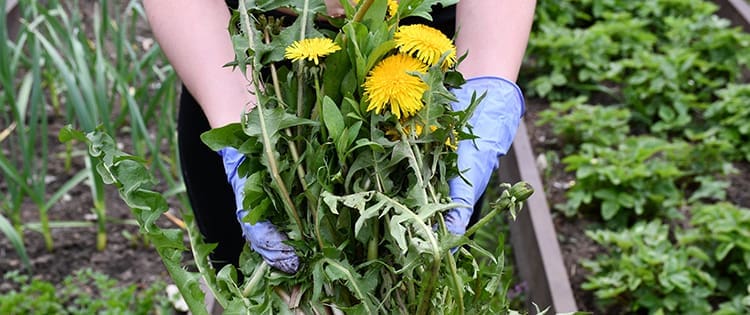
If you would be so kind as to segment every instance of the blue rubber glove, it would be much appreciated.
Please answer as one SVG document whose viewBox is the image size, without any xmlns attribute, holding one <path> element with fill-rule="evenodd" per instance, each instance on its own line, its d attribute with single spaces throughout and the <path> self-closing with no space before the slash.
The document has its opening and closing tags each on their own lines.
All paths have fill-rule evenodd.
<svg viewBox="0 0 750 315">
<path fill-rule="evenodd" d="M 286 235 L 279 232 L 276 226 L 268 221 L 260 221 L 254 224 L 241 221 L 249 212 L 243 209 L 242 203 L 244 196 L 244 189 L 246 178 L 238 176 L 237 171 L 239 166 L 246 157 L 234 148 L 225 148 L 218 151 L 222 158 L 227 178 L 235 193 L 237 218 L 240 224 L 245 238 L 250 244 L 251 249 L 258 253 L 269 265 L 289 274 L 296 273 L 299 267 L 299 259 L 292 247 L 284 243 L 287 239 Z"/>
<path fill-rule="evenodd" d="M 469 208 L 456 208 L 449 211 L 444 217 L 447 229 L 451 233 L 461 235 L 465 233 L 472 214 L 474 205 L 484 192 L 493 172 L 499 165 L 499 157 L 507 153 L 514 138 L 522 116 L 525 111 L 525 105 L 522 93 L 516 84 L 503 78 L 493 77 L 479 77 L 468 80 L 461 88 L 452 91 L 458 100 L 453 106 L 454 111 L 464 110 L 469 106 L 473 93 L 479 96 L 486 91 L 486 96 L 478 105 L 468 122 L 472 126 L 472 130 L 477 139 L 459 141 L 457 150 L 458 158 L 457 162 L 458 168 L 466 180 L 458 176 L 448 181 L 451 196 L 453 202 L 469 205 Z"/>
</svg>

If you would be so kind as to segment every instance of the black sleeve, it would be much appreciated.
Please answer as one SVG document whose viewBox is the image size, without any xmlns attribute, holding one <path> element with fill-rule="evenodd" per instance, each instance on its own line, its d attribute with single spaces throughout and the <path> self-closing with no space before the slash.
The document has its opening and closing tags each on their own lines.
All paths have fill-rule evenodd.
<svg viewBox="0 0 750 315">
<path fill-rule="evenodd" d="M 438 4 L 433 7 L 432 15 L 433 21 L 428 21 L 418 17 L 413 17 L 407 18 L 401 21 L 404 24 L 419 24 L 417 23 L 425 24 L 440 30 L 450 38 L 454 37 L 455 31 L 455 5 L 446 7 Z M 238 7 L 238 0 L 227 0 L 225 1 L 230 8 L 235 9 Z"/>
</svg>

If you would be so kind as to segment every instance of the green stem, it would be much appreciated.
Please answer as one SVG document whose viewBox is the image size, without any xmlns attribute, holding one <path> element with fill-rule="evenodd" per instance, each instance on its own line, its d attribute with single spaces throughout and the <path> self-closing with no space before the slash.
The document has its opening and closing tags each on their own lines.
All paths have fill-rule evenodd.
<svg viewBox="0 0 750 315">
<path fill-rule="evenodd" d="M 355 14 L 353 18 L 354 23 L 355 22 L 360 22 L 364 17 L 364 16 L 374 2 L 374 0 L 365 0 L 362 4 L 359 9 Z"/>
<path fill-rule="evenodd" d="M 294 204 L 286 187 L 285 183 L 280 175 L 276 159 L 272 148 L 270 144 L 271 142 L 265 121 L 265 117 L 263 113 L 263 105 L 259 105 L 256 107 L 259 112 L 260 119 L 259 120 L 263 140 L 264 154 L 267 158 L 269 170 L 271 174 L 273 182 L 277 185 L 281 197 L 289 216 L 292 217 L 296 224 L 299 235 L 303 235 L 302 230 L 303 226 L 295 205 Z"/>
<path fill-rule="evenodd" d="M 279 193 L 288 215 L 294 220 L 297 229 L 298 235 L 303 236 L 303 226 L 295 205 L 291 199 L 285 183 L 279 173 L 278 165 L 276 161 L 265 121 L 265 117 L 263 113 L 263 105 L 259 103 L 256 107 L 259 112 L 261 133 L 263 140 L 264 154 L 268 161 L 268 167 L 272 177 L 273 182 L 277 185 Z M 251 27 L 250 20 L 245 6 L 244 1 L 239 1 L 239 9 L 241 13 L 241 17 L 242 23 L 245 27 L 245 33 L 251 46 L 253 42 L 253 30 Z M 253 86 L 258 94 L 258 82 L 260 82 L 255 71 L 251 71 Z"/>
<path fill-rule="evenodd" d="M 94 210 L 97 217 L 97 237 L 96 248 L 99 250 L 104 250 L 107 242 L 106 227 L 106 204 L 104 196 L 104 184 L 101 177 L 97 171 L 95 166 L 96 164 L 93 157 L 89 155 L 88 159 L 86 161 L 87 167 L 90 171 L 90 184 L 92 193 Z"/>
<path fill-rule="evenodd" d="M 451 253 L 446 256 L 448 256 L 448 265 L 450 272 L 450 277 L 449 279 L 456 295 L 455 300 L 457 301 L 458 309 L 458 314 L 465 314 L 464 298 L 463 293 L 463 287 L 461 279 L 457 273 L 456 261 Z M 444 233 L 447 233 L 445 226 L 445 222 L 443 216 L 438 216 L 439 223 Z"/>
<path fill-rule="evenodd" d="M 304 68 L 304 60 L 299 60 L 297 66 L 297 85 L 298 89 L 297 94 L 297 113 L 298 117 L 304 117 L 303 104 L 304 99 L 303 97 L 304 91 L 303 86 L 304 80 L 303 66 Z M 303 11 L 301 17 L 303 21 L 301 27 L 299 40 L 304 39 L 306 34 L 307 19 L 309 4 L 309 0 L 305 0 L 303 7 Z"/>
<path fill-rule="evenodd" d="M 368 261 L 372 261 L 378 258 L 378 251 L 379 235 L 380 221 L 376 217 L 374 220 L 374 225 L 372 233 L 372 237 L 370 239 L 368 243 L 368 256 L 367 254 Z"/>
<path fill-rule="evenodd" d="M 502 211 L 509 208 L 513 197 L 508 194 L 504 194 L 501 198 L 487 215 L 483 216 L 480 220 L 468 229 L 464 235 L 465 237 L 469 237 L 477 231 L 483 226 L 492 221 L 493 217 Z"/>
<path fill-rule="evenodd" d="M 426 282 L 420 293 L 420 303 L 417 309 L 417 314 L 425 314 L 428 312 L 430 302 L 440 270 L 441 260 L 439 246 L 431 227 L 427 226 L 420 217 L 408 208 L 382 193 L 378 193 L 379 198 L 382 198 L 388 201 L 400 212 L 409 216 L 414 225 L 427 240 L 430 246 L 430 249 L 433 259 L 430 271 L 427 275 Z"/>
<path fill-rule="evenodd" d="M 49 252 L 53 249 L 53 241 L 50 228 L 48 215 L 47 214 L 47 210 L 44 205 L 40 205 L 40 210 L 39 214 L 42 232 L 46 247 Z"/>
<path fill-rule="evenodd" d="M 426 285 L 422 289 L 420 293 L 420 303 L 418 306 L 416 314 L 421 315 L 426 314 L 430 308 L 430 303 L 434 289 L 437 278 L 440 270 L 440 261 L 439 257 L 433 257 L 433 261 L 431 271 L 427 274 Z"/>
<path fill-rule="evenodd" d="M 268 264 L 264 261 L 262 261 L 260 266 L 256 268 L 244 289 L 242 293 L 243 297 L 248 297 L 251 291 L 260 281 L 265 274 L 268 269 Z"/>
<path fill-rule="evenodd" d="M 415 157 L 417 165 L 421 166 L 420 167 L 420 175 L 422 175 L 422 171 L 424 163 L 422 159 L 422 155 L 421 151 L 417 145 L 411 145 L 412 153 Z M 422 179 L 422 183 L 426 186 L 427 191 L 433 203 L 438 203 L 439 201 L 434 188 L 432 184 L 429 180 Z M 434 172 L 430 173 L 434 175 Z"/>
<path fill-rule="evenodd" d="M 317 213 L 317 199 L 308 188 L 308 185 L 305 179 L 306 173 L 304 168 L 300 162 L 300 158 L 295 141 L 288 141 L 287 143 L 294 162 L 297 166 L 296 170 L 298 178 L 307 196 L 307 200 L 311 203 L 310 207 L 315 222 L 314 231 L 321 250 L 324 246 L 320 231 L 318 214 Z M 277 71 L 274 63 L 271 63 L 271 76 L 275 94 L 279 104 L 285 105 L 279 83 Z M 269 45 L 271 40 L 267 29 L 264 32 L 264 41 Z M 285 129 L 286 135 L 291 139 L 294 137 L 290 129 Z"/>
</svg>

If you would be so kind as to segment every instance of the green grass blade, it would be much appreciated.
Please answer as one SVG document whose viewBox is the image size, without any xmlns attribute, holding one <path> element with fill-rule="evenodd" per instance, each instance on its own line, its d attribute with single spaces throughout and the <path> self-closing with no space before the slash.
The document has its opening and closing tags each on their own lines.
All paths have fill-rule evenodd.
<svg viewBox="0 0 750 315">
<path fill-rule="evenodd" d="M 24 245 L 20 236 L 7 219 L 0 213 L 0 231 L 2 231 L 9 240 L 12 245 L 21 259 L 24 266 L 28 270 L 32 269 L 31 263 L 26 251 L 25 245 Z"/>
<path fill-rule="evenodd" d="M 95 118 L 91 114 L 82 94 L 78 86 L 78 81 L 75 75 L 55 46 L 42 34 L 37 30 L 33 30 L 34 34 L 36 35 L 52 62 L 57 68 L 61 77 L 66 85 L 70 103 L 74 109 L 82 128 L 87 131 L 93 131 L 96 126 Z"/>
<path fill-rule="evenodd" d="M 86 179 L 89 174 L 87 169 L 82 169 L 67 181 L 49 198 L 44 206 L 45 209 L 49 209 L 56 203 L 68 192 Z"/>
</svg>

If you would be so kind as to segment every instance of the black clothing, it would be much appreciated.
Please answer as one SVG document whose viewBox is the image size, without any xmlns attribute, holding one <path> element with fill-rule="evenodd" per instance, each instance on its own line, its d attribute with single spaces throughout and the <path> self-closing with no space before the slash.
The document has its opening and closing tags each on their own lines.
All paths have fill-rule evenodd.
<svg viewBox="0 0 750 315">
<path fill-rule="evenodd" d="M 207 243 L 219 243 L 210 256 L 214 266 L 218 270 L 228 263 L 237 264 L 245 242 L 235 213 L 236 209 L 234 194 L 231 187 L 228 183 L 220 156 L 205 145 L 200 138 L 201 134 L 210 129 L 208 121 L 200 106 L 183 84 L 178 117 L 178 146 L 183 178 L 197 224 Z M 423 23 L 441 30 L 449 37 L 453 37 L 455 25 L 455 6 L 443 7 L 439 5 L 433 8 L 433 22 L 414 17 L 401 20 L 403 24 Z M 481 210 L 475 208 L 470 225 L 477 220 Z M 226 0 L 231 9 L 237 7 L 237 1 Z M 477 208 L 481 205 L 481 199 L 477 204 Z"/>
<path fill-rule="evenodd" d="M 208 121 L 199 104 L 183 85 L 178 116 L 178 147 L 182 173 L 187 192 L 195 217 L 196 222 L 206 243 L 219 243 L 210 256 L 214 266 L 218 270 L 228 263 L 236 265 L 245 242 L 235 214 L 236 207 L 234 193 L 226 177 L 221 157 L 205 145 L 200 138 L 200 134 L 210 129 Z"/>
</svg>

